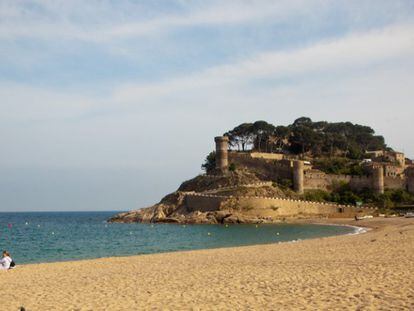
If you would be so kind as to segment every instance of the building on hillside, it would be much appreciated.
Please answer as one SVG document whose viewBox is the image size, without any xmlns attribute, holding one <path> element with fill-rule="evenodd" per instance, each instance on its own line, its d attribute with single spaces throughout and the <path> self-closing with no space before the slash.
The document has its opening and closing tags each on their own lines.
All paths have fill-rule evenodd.
<svg viewBox="0 0 414 311">
<path fill-rule="evenodd" d="M 383 164 L 384 170 L 384 176 L 391 177 L 397 177 L 403 175 L 404 171 L 404 167 L 403 167 L 399 165 L 389 163 L 385 163 Z"/>
<path fill-rule="evenodd" d="M 406 161 L 404 153 L 395 151 L 390 151 L 378 150 L 376 151 L 367 151 L 366 154 L 368 156 L 375 162 L 386 162 L 393 163 L 397 164 L 405 169 Z"/>
<path fill-rule="evenodd" d="M 384 155 L 384 151 L 382 150 L 378 150 L 374 151 L 366 151 L 366 155 L 367 155 L 375 159 L 376 158 L 382 157 Z"/>
<path fill-rule="evenodd" d="M 384 176 L 389 177 L 402 177 L 404 174 L 405 167 L 403 167 L 396 163 L 386 162 L 381 162 L 373 161 L 371 162 L 365 162 L 363 163 L 365 170 L 368 174 L 372 171 L 373 168 L 378 167 L 382 167 L 384 172 Z"/>
<path fill-rule="evenodd" d="M 404 153 L 400 152 L 392 151 L 386 151 L 384 155 L 385 160 L 390 162 L 397 163 L 402 167 L 405 167 L 405 157 Z"/>
</svg>

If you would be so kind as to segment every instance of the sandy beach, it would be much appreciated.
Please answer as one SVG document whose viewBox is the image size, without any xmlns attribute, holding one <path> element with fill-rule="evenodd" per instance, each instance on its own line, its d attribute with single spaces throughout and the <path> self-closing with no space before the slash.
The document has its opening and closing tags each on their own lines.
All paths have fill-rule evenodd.
<svg viewBox="0 0 414 311">
<path fill-rule="evenodd" d="M 179 310 L 183 309 L 202 310 L 233 309 L 332 310 L 414 310 L 414 219 L 396 218 L 377 218 L 355 222 L 351 220 L 335 220 L 335 223 L 349 224 L 371 228 L 368 232 L 363 234 L 332 237 L 288 243 L 208 250 L 182 252 L 68 262 L 22 265 L 11 271 L 0 271 L 2 288 L 0 292 L 1 310 L 16 310 L 23 305 L 28 310 L 123 310 L 162 309 Z"/>
</svg>

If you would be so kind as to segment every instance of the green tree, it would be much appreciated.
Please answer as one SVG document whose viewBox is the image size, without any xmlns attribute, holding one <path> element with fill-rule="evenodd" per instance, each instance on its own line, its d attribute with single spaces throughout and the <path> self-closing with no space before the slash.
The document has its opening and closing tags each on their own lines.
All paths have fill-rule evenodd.
<svg viewBox="0 0 414 311">
<path fill-rule="evenodd" d="M 366 150 L 389 150 L 382 136 L 375 135 L 375 131 L 371 127 L 347 122 L 338 122 L 332 123 L 324 121 L 313 122 L 309 117 L 302 117 L 295 120 L 292 125 L 284 126 L 275 126 L 265 121 L 258 121 L 251 123 L 243 123 L 237 126 L 232 130 L 224 134 L 229 137 L 231 146 L 244 151 L 251 147 L 259 151 L 271 152 L 274 150 L 296 154 L 301 154 L 308 153 L 315 157 L 320 156 L 342 156 L 357 160 L 363 159 Z"/>
<path fill-rule="evenodd" d="M 275 131 L 275 127 L 271 124 L 270 124 L 265 121 L 257 121 L 253 123 L 252 128 L 252 133 L 254 136 L 254 148 L 260 152 L 261 152 L 263 147 L 264 147 L 265 151 L 267 151 L 269 138 L 273 133 Z"/>
<path fill-rule="evenodd" d="M 238 149 L 244 151 L 246 150 L 248 146 L 252 144 L 254 140 L 253 125 L 252 123 L 244 123 L 237 126 L 232 130 L 224 134 L 225 135 L 229 137 L 229 142 L 230 146 L 235 147 L 237 146 Z"/>
<path fill-rule="evenodd" d="M 215 169 L 216 161 L 216 154 L 213 150 L 213 152 L 210 152 L 205 159 L 204 163 L 201 166 L 201 167 L 206 173 L 210 173 L 211 172 Z"/>
</svg>

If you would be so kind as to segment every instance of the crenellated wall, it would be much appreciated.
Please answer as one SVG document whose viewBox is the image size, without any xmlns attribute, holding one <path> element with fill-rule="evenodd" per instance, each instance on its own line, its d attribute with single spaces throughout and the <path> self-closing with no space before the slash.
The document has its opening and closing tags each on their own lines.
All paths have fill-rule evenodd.
<svg viewBox="0 0 414 311">
<path fill-rule="evenodd" d="M 358 208 L 348 205 L 339 205 L 331 203 L 324 203 L 280 198 L 260 197 L 252 197 L 242 196 L 238 197 L 209 195 L 197 193 L 191 193 L 186 195 L 186 201 L 187 209 L 191 211 L 199 211 L 203 212 L 216 211 L 226 207 L 231 206 L 235 209 L 242 211 L 247 215 L 262 216 L 268 216 L 276 218 L 305 216 L 313 217 L 317 216 L 340 217 L 352 217 L 358 214 L 363 213 L 371 214 L 375 209 L 363 208 Z"/>
</svg>

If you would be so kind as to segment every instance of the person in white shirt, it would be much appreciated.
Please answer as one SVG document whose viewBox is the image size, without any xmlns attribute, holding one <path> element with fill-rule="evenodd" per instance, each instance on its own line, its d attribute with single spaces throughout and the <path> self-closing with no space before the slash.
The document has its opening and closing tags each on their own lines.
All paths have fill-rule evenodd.
<svg viewBox="0 0 414 311">
<path fill-rule="evenodd" d="M 6 270 L 10 269 L 10 265 L 12 261 L 12 259 L 7 251 L 3 251 L 3 256 L 1 260 L 0 258 L 0 270 Z"/>
</svg>

